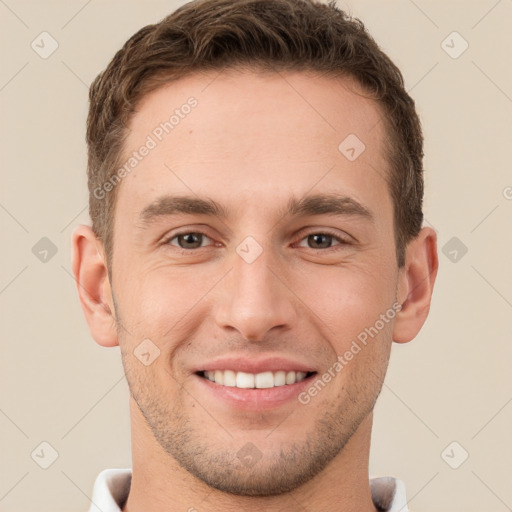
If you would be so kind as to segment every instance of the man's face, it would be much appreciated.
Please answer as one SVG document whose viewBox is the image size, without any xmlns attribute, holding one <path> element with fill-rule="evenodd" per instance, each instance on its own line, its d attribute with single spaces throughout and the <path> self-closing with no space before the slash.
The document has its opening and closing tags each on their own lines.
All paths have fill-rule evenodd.
<svg viewBox="0 0 512 512">
<path fill-rule="evenodd" d="M 144 98 L 131 121 L 131 131 L 124 146 L 127 158 L 150 138 L 156 143 L 120 183 L 115 216 L 112 285 L 123 362 L 131 393 L 162 451 L 209 485 L 233 493 L 253 495 L 276 494 L 296 487 L 322 470 L 340 451 L 372 410 L 382 385 L 390 351 L 393 321 L 377 323 L 379 332 L 362 344 L 357 337 L 376 323 L 395 304 L 398 278 L 391 198 L 385 178 L 388 171 L 383 127 L 376 103 L 355 93 L 353 83 L 297 73 L 266 75 L 228 71 L 188 77 L 161 88 Z M 223 208 L 225 216 L 172 209 L 175 195 L 215 202 Z M 289 202 L 325 195 L 340 200 L 337 207 L 311 209 L 311 202 L 288 213 Z M 168 132 L 156 129 L 193 96 L 198 104 L 180 110 L 179 122 Z M 353 135 L 341 150 L 337 147 L 352 133 L 366 146 L 363 152 Z M 317 392 L 308 392 L 320 378 Z M 343 357 L 352 347 L 353 359 Z"/>
</svg>

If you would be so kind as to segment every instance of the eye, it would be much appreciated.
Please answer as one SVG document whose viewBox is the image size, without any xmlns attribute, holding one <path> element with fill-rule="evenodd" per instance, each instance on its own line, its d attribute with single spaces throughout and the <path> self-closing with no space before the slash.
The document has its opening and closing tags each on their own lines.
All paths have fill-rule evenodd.
<svg viewBox="0 0 512 512">
<path fill-rule="evenodd" d="M 347 245 L 351 243 L 349 239 L 327 231 L 311 233 L 302 238 L 297 245 L 315 250 L 327 250 L 337 246 Z M 195 231 L 189 232 L 177 233 L 167 239 L 164 244 L 173 246 L 184 251 L 191 251 L 208 246 L 203 243 L 207 241 L 214 242 L 204 232 Z"/>
<path fill-rule="evenodd" d="M 316 233 L 312 233 L 303 238 L 299 244 L 300 247 L 308 247 L 312 249 L 322 250 L 323 249 L 329 249 L 333 247 L 333 243 L 333 242 L 337 242 L 334 246 L 339 245 L 345 245 L 350 243 L 349 240 L 342 237 L 329 232 L 318 232 Z M 302 245 L 305 240 L 307 246 Z"/>
<path fill-rule="evenodd" d="M 164 243 L 178 247 L 181 249 L 190 250 L 197 249 L 203 247 L 202 242 L 206 239 L 211 241 L 211 239 L 205 234 L 201 232 L 185 232 L 183 233 L 175 234 Z M 174 240 L 176 240 L 177 244 L 173 243 Z"/>
</svg>

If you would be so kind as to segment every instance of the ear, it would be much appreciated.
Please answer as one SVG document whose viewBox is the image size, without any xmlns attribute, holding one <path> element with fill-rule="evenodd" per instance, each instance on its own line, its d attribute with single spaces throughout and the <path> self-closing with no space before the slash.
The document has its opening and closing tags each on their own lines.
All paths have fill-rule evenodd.
<svg viewBox="0 0 512 512">
<path fill-rule="evenodd" d="M 114 314 L 114 308 L 107 268 L 103 252 L 103 246 L 90 227 L 85 225 L 80 225 L 73 231 L 73 272 L 77 286 L 79 297 L 84 314 L 94 340 L 100 345 L 110 347 L 118 345 L 118 340 Z"/>
<path fill-rule="evenodd" d="M 399 271 L 399 276 L 397 298 L 402 306 L 401 310 L 397 313 L 393 331 L 393 341 L 400 343 L 410 342 L 418 334 L 428 315 L 434 284 L 438 269 L 437 238 L 435 231 L 428 227 L 423 227 L 416 238 L 411 241 L 406 248 L 406 263 Z"/>
</svg>

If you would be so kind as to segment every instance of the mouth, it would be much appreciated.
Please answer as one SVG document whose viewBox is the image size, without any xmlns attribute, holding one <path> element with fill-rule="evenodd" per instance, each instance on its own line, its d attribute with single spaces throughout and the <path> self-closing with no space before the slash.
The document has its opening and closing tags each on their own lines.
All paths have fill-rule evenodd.
<svg viewBox="0 0 512 512">
<path fill-rule="evenodd" d="M 230 413 L 236 410 L 259 412 L 264 411 L 278 411 L 282 407 L 296 407 L 299 403 L 297 399 L 298 395 L 311 384 L 318 374 L 317 368 L 304 361 L 275 354 L 260 354 L 259 357 L 235 356 L 214 358 L 210 361 L 206 361 L 192 369 L 193 380 L 198 392 L 206 394 L 210 405 Z"/>
<path fill-rule="evenodd" d="M 266 371 L 258 373 L 252 373 L 230 370 L 204 370 L 196 372 L 198 376 L 208 380 L 220 386 L 244 389 L 265 389 L 289 386 L 299 383 L 315 375 L 318 372 L 293 371 L 280 370 L 276 371 Z"/>
</svg>

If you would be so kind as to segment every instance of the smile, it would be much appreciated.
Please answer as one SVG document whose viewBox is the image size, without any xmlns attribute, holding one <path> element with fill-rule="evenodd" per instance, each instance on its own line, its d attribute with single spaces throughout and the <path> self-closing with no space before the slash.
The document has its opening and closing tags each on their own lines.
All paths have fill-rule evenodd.
<svg viewBox="0 0 512 512">
<path fill-rule="evenodd" d="M 198 375 L 224 387 L 233 387 L 245 389 L 264 389 L 291 385 L 302 381 L 316 372 L 291 371 L 286 371 L 282 370 L 273 372 L 269 371 L 254 374 L 240 371 L 236 372 L 232 370 L 219 370 L 211 371 L 206 371 L 198 372 Z"/>
</svg>

